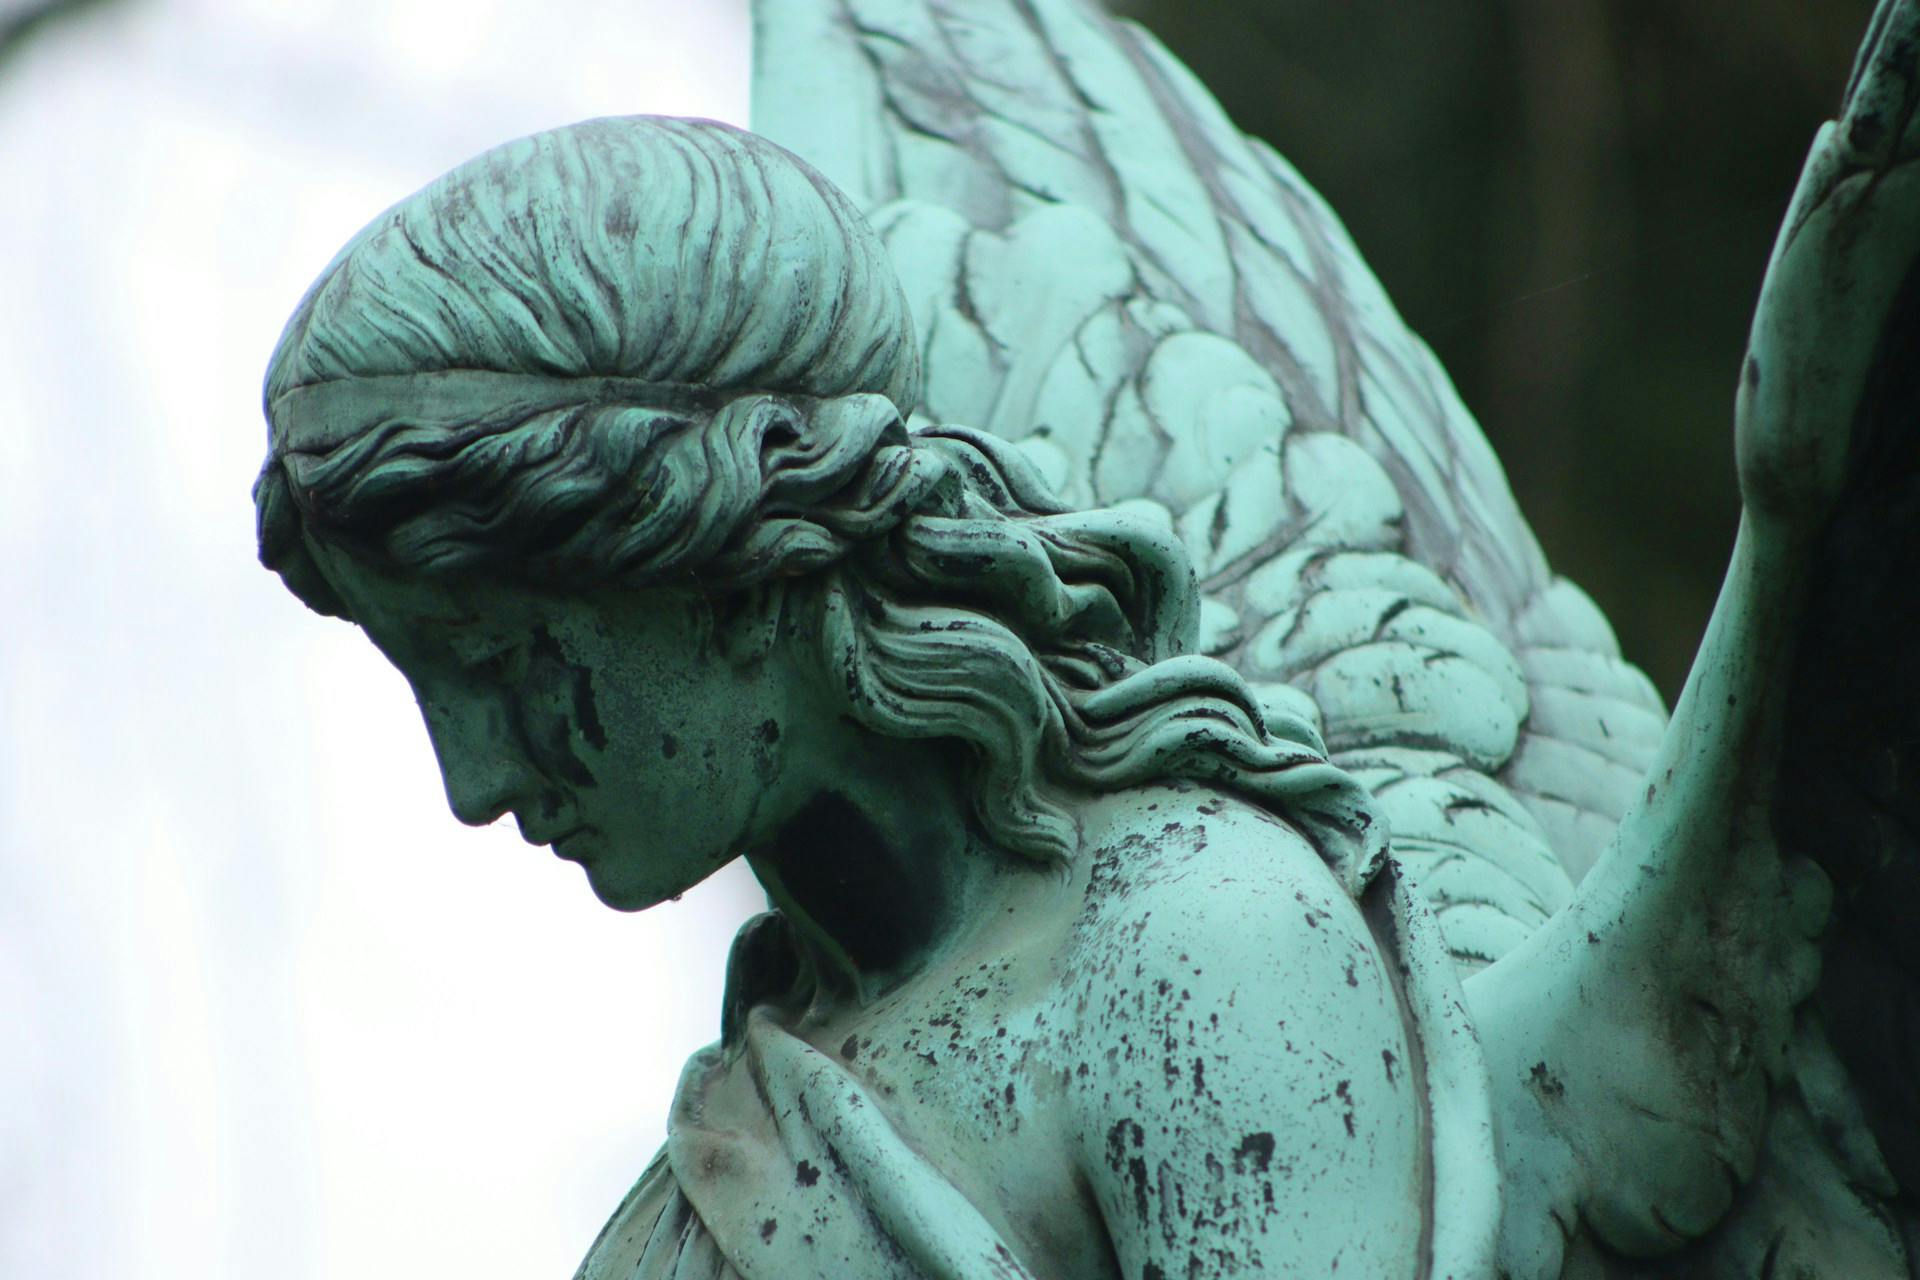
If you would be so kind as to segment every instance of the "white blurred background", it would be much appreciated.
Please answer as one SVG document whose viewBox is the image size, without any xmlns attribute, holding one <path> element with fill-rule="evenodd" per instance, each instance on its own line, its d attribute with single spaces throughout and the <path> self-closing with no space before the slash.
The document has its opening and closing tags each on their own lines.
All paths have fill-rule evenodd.
<svg viewBox="0 0 1920 1280">
<path fill-rule="evenodd" d="M 373 214 L 470 155 L 507 138 L 593 115 L 653 111 L 745 121 L 748 42 L 744 0 L 392 1 L 130 0 L 49 25 L 0 65 L 0 1278 L 340 1276 L 565 1277 L 656 1146 L 680 1062 L 716 1034 L 721 968 L 731 932 L 759 898 L 737 871 L 640 918 L 595 903 L 576 869 L 522 844 L 510 824 L 476 833 L 454 824 L 405 684 L 349 626 L 308 614 L 255 564 L 249 487 L 265 450 L 257 387 L 281 323 L 330 255 Z"/>
</svg>

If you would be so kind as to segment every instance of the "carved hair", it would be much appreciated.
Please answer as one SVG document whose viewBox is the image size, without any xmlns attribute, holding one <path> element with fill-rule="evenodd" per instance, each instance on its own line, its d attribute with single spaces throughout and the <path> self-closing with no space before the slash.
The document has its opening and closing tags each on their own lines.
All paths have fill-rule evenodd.
<svg viewBox="0 0 1920 1280">
<path fill-rule="evenodd" d="M 798 158 L 757 136 L 711 121 L 637 117 L 592 120 L 500 145 L 460 166 L 377 218 L 338 254 L 291 317 L 269 367 L 268 403 L 299 386 L 342 378 L 468 369 L 564 376 L 610 375 L 652 382 L 781 389 L 820 397 L 875 391 L 908 408 L 917 402 L 920 363 L 905 299 L 878 239 L 843 193 Z"/>
<path fill-rule="evenodd" d="M 917 379 L 911 323 L 880 246 L 841 196 L 771 144 L 712 123 L 635 120 L 594 122 L 489 152 L 383 217 L 335 261 L 287 328 L 267 380 L 273 448 L 256 490 L 262 559 L 315 609 L 346 615 L 305 548 L 309 535 L 406 572 L 487 577 L 566 590 L 683 582 L 718 596 L 777 589 L 817 624 L 822 657 L 855 718 L 885 736 L 958 739 L 973 748 L 972 806 L 985 831 L 1005 847 L 1043 862 L 1067 859 L 1077 845 L 1073 795 L 1184 777 L 1230 786 L 1299 824 L 1355 888 L 1371 873 L 1385 843 L 1365 791 L 1312 745 L 1271 736 L 1248 686 L 1226 665 L 1192 654 L 1199 597 L 1182 547 L 1150 523 L 1112 510 L 1069 512 L 1014 447 L 963 427 L 905 431 Z M 814 201 L 806 250 L 787 249 L 773 301 L 723 303 L 686 284 L 620 288 L 605 282 L 641 256 L 609 241 L 692 235 L 705 248 L 672 261 L 733 257 L 732 236 L 772 243 L 723 204 L 746 175 L 769 204 Z M 634 195 L 652 214 L 611 218 L 615 183 L 647 188 L 654 149 L 707 184 L 690 217 L 680 197 Z M 765 276 L 729 279 L 702 267 L 701 289 L 746 292 Z M 559 201 L 571 189 L 586 193 L 570 214 Z"/>
</svg>

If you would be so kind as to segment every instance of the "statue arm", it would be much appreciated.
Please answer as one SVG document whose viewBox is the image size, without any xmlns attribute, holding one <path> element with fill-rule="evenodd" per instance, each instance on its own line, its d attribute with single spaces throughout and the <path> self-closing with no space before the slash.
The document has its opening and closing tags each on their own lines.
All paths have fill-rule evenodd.
<svg viewBox="0 0 1920 1280">
<path fill-rule="evenodd" d="M 1896 515 L 1915 485 L 1912 403 L 1898 388 L 1910 363 L 1920 179 L 1919 73 L 1920 5 L 1883 0 L 1839 118 L 1817 135 L 1763 285 L 1736 405 L 1736 449 L 1745 508 L 1728 576 L 1691 675 L 1640 795 L 1571 905 L 1465 988 L 1489 1056 L 1506 1160 L 1508 1218 L 1503 1261 L 1515 1275 L 1557 1273 L 1562 1232 L 1577 1214 L 1611 1247 L 1637 1256 L 1670 1252 L 1719 1224 L 1755 1171 L 1785 1080 L 1817 1093 L 1805 1064 L 1818 1037 L 1796 1013 L 1815 993 L 1830 896 L 1828 868 L 1848 863 L 1841 832 L 1868 806 L 1838 788 L 1821 792 L 1832 808 L 1800 832 L 1780 824 L 1803 791 L 1848 767 L 1809 757 L 1804 740 L 1836 727 L 1893 760 L 1904 746 L 1854 699 L 1835 697 L 1820 651 L 1801 653 L 1809 633 L 1831 632 L 1831 615 L 1864 617 L 1887 565 L 1914 562 L 1912 517 Z M 1897 607 L 1862 625 L 1851 648 L 1883 707 L 1899 707 L 1911 635 Z M 1847 1155 L 1851 1185 L 1885 1196 L 1892 1187 L 1876 1156 Z M 1874 1145 L 1847 1122 L 1830 1125 L 1839 1146 L 1866 1152 Z M 1829 1212 L 1814 1234 L 1815 1247 L 1832 1253 L 1840 1219 Z M 1852 530 L 1883 522 L 1886 543 L 1867 548 Z M 1886 862 L 1911 857 L 1911 843 L 1887 842 Z"/>
<path fill-rule="evenodd" d="M 1136 863 L 1143 887 L 1109 904 L 1077 955 L 1080 1063 L 1072 1071 L 1081 1160 L 1124 1275 L 1274 1274 L 1406 1275 L 1417 1265 L 1422 1194 L 1420 1128 L 1404 1027 L 1384 959 L 1360 913 L 1301 838 L 1260 818 L 1230 809 L 1193 826 L 1173 826 L 1121 856 Z"/>
</svg>

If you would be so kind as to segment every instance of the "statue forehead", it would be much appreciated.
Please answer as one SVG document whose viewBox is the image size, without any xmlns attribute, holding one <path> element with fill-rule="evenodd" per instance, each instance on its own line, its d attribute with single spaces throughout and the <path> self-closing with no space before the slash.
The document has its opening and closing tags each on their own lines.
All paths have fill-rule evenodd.
<svg viewBox="0 0 1920 1280">
<path fill-rule="evenodd" d="M 400 572 L 308 534 L 308 549 L 326 577 L 353 611 L 359 625 L 453 629 L 499 630 L 549 625 L 561 630 L 583 622 L 599 623 L 615 618 L 628 622 L 678 616 L 703 607 L 703 598 L 695 588 L 668 584 L 562 592 L 484 575 Z"/>
</svg>

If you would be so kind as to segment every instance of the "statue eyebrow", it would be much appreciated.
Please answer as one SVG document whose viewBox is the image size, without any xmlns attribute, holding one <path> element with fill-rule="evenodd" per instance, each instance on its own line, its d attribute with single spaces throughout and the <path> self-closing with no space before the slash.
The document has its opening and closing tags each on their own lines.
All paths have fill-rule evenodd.
<svg viewBox="0 0 1920 1280">
<path fill-rule="evenodd" d="M 441 631 L 456 628 L 476 626 L 487 621 L 482 615 L 471 613 L 464 613 L 458 616 L 444 617 L 428 615 L 415 615 L 411 620 L 411 626 L 424 629 L 429 628 Z"/>
<path fill-rule="evenodd" d="M 492 625 L 465 629 L 461 634 L 449 637 L 450 643 L 458 645 L 491 645 L 501 641 L 517 641 L 525 639 L 525 629 L 521 628 Z M 449 623 L 443 626 L 451 629 L 459 624 Z"/>
</svg>

